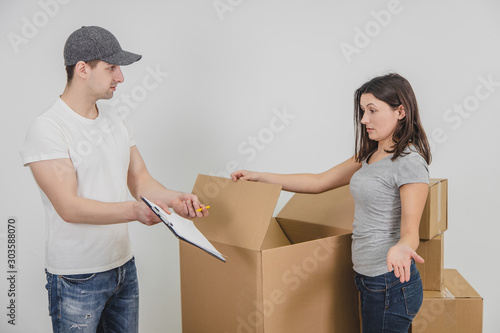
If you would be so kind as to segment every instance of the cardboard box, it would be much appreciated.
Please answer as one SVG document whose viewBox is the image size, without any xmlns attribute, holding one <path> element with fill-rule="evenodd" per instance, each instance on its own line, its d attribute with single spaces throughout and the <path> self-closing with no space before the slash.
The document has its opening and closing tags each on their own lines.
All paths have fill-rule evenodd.
<svg viewBox="0 0 500 333">
<path fill-rule="evenodd" d="M 421 240 L 417 252 L 425 261 L 423 264 L 417 263 L 416 264 L 421 276 L 424 290 L 433 290 L 438 291 L 442 290 L 444 263 L 444 234 L 435 237 L 431 240 Z"/>
<path fill-rule="evenodd" d="M 183 333 L 243 333 L 256 332 L 267 333 L 284 332 L 291 333 L 316 332 L 360 332 L 358 294 L 355 287 L 351 256 L 351 239 L 353 212 L 353 203 L 347 187 L 316 195 L 295 195 L 275 219 L 272 215 L 281 190 L 281 186 L 251 182 L 234 182 L 228 179 L 199 175 L 193 191 L 201 200 L 211 206 L 210 215 L 202 220 L 195 221 L 196 225 L 220 252 L 228 258 L 226 263 L 216 260 L 197 248 L 180 241 L 181 292 Z"/>
<path fill-rule="evenodd" d="M 446 231 L 448 227 L 447 213 L 448 201 L 448 183 L 447 179 L 430 179 L 428 196 L 421 219 L 419 231 L 419 238 L 425 240 L 430 240 Z"/>
<path fill-rule="evenodd" d="M 478 333 L 482 332 L 483 310 L 483 299 L 457 271 L 453 269 L 444 269 L 444 282 L 442 291 L 424 291 L 424 297 L 423 304 L 419 312 L 413 321 L 411 333 Z"/>
</svg>

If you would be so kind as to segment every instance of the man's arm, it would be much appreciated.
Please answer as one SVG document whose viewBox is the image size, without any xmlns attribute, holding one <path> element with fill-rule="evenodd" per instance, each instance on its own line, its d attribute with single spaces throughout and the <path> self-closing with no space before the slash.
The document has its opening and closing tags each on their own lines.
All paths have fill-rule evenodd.
<svg viewBox="0 0 500 333">
<path fill-rule="evenodd" d="M 137 199 L 142 196 L 148 199 L 161 201 L 172 207 L 177 214 L 186 217 L 200 217 L 208 215 L 208 212 L 200 202 L 197 196 L 192 194 L 179 192 L 167 189 L 157 181 L 150 175 L 137 147 L 133 145 L 130 149 L 130 162 L 128 176 L 128 186 L 132 195 Z M 202 208 L 202 212 L 196 212 L 198 208 Z"/>
<path fill-rule="evenodd" d="M 65 221 L 71 223 L 102 224 L 110 224 L 123 223 L 137 220 L 145 224 L 150 225 L 160 222 L 159 218 L 142 202 L 136 201 L 109 203 L 79 197 L 77 194 L 77 177 L 72 163 L 70 159 L 55 159 L 35 162 L 31 163 L 30 166 L 36 181 L 42 190 L 49 199 L 60 217 Z M 162 208 L 169 208 L 164 203 Z"/>
</svg>

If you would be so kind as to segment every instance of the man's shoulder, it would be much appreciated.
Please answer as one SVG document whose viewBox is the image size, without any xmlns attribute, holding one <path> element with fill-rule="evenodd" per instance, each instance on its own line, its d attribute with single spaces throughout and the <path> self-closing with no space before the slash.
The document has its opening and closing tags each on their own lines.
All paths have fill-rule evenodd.
<svg viewBox="0 0 500 333">
<path fill-rule="evenodd" d="M 59 102 L 59 99 L 57 99 L 48 107 L 38 115 L 35 119 L 35 121 L 61 118 L 62 113 L 63 109 Z"/>
<path fill-rule="evenodd" d="M 35 118 L 30 124 L 29 131 L 38 131 L 42 130 L 47 131 L 55 130 L 61 127 L 64 121 L 64 113 L 62 108 L 59 104 L 57 100 L 50 106 L 46 109 Z"/>
</svg>

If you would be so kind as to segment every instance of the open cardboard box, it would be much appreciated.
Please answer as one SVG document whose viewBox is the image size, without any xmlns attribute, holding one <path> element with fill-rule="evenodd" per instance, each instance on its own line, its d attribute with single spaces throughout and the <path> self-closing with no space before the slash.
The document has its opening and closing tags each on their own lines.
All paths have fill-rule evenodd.
<svg viewBox="0 0 500 333">
<path fill-rule="evenodd" d="M 423 303 L 416 317 L 414 318 L 410 333 L 426 333 L 430 332 L 443 333 L 482 333 L 483 311 L 483 299 L 462 276 L 456 269 L 445 269 L 443 287 L 441 291 L 424 291 L 424 298 Z"/>
<path fill-rule="evenodd" d="M 290 333 L 316 332 L 360 332 L 358 294 L 354 284 L 351 256 L 351 238 L 354 203 L 347 186 L 317 195 L 294 195 L 276 218 L 272 217 L 281 189 L 279 185 L 248 182 L 234 182 L 228 179 L 199 175 L 192 192 L 203 202 L 211 205 L 210 216 L 195 222 L 199 229 L 226 258 L 226 263 L 216 260 L 197 248 L 180 241 L 180 254 L 182 317 L 183 333 L 239 333 L 260 332 L 265 333 L 284 332 Z"/>
</svg>

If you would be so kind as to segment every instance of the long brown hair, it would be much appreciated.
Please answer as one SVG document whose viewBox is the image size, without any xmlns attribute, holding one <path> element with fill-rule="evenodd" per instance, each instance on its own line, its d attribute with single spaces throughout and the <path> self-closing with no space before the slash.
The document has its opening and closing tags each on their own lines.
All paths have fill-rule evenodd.
<svg viewBox="0 0 500 333">
<path fill-rule="evenodd" d="M 407 154 L 402 151 L 411 144 L 412 144 L 429 165 L 431 161 L 430 147 L 424 130 L 421 124 L 419 114 L 416 98 L 413 90 L 409 82 L 398 74 L 392 73 L 382 76 L 376 77 L 362 85 L 355 93 L 354 98 L 355 151 L 355 161 L 360 162 L 368 158 L 371 153 L 377 149 L 378 142 L 370 139 L 366 130 L 366 126 L 361 123 L 364 111 L 361 109 L 360 100 L 362 94 L 369 93 L 373 94 L 376 98 L 386 103 L 395 109 L 402 105 L 405 111 L 405 117 L 398 121 L 392 137 L 393 143 L 388 153 L 393 153 L 392 160 L 394 160 L 398 157 Z"/>
</svg>

